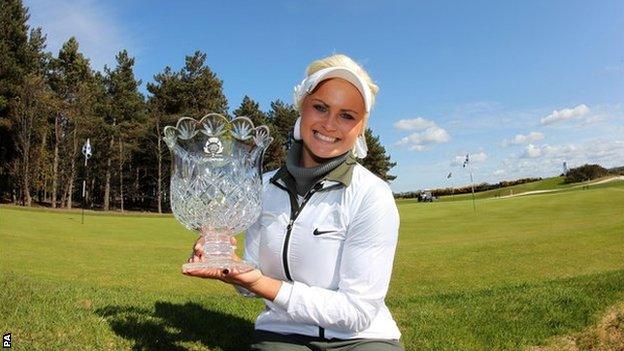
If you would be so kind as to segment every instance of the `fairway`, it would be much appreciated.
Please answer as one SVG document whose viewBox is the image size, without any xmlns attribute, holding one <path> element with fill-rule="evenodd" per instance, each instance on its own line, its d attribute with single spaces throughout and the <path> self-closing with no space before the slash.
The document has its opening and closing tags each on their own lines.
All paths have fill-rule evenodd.
<svg viewBox="0 0 624 351">
<path fill-rule="evenodd" d="M 474 213 L 471 201 L 454 201 L 424 204 L 407 201 L 399 203 L 401 228 L 391 287 L 386 301 L 401 329 L 406 350 L 522 350 L 530 346 L 546 343 L 553 337 L 577 332 L 597 322 L 609 307 L 624 301 L 624 182 L 619 181 L 594 187 L 517 197 L 478 199 Z M 79 350 L 92 349 L 243 350 L 249 341 L 255 316 L 264 308 L 261 300 L 240 298 L 232 288 L 223 284 L 190 278 L 180 274 L 180 266 L 188 256 L 194 237 L 170 216 L 138 216 L 87 214 L 82 225 L 79 212 L 41 211 L 4 206 L 0 208 L 0 310 L 2 331 L 12 333 L 14 349 Z"/>
</svg>

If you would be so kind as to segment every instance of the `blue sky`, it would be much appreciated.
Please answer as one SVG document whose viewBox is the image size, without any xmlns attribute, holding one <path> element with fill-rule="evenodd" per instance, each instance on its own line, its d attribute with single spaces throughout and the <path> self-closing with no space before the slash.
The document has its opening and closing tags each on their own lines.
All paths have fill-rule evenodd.
<svg viewBox="0 0 624 351">
<path fill-rule="evenodd" d="M 397 192 L 436 187 L 468 185 L 470 175 L 460 166 L 466 153 L 471 153 L 475 182 L 494 182 L 525 177 L 545 177 L 560 174 L 564 160 L 571 168 L 588 162 L 610 167 L 624 165 L 624 1 L 532 1 L 512 2 L 490 1 L 453 2 L 379 1 L 153 1 L 25 0 L 31 14 L 31 25 L 43 27 L 48 36 L 48 49 L 54 53 L 73 34 L 95 69 L 114 64 L 115 52 L 126 48 L 136 59 L 136 75 L 146 84 L 167 65 L 179 69 L 185 57 L 198 49 L 207 53 L 207 63 L 221 79 L 232 111 L 247 94 L 267 110 L 270 102 L 278 98 L 291 103 L 293 86 L 303 78 L 304 69 L 311 60 L 335 53 L 346 53 L 365 66 L 381 89 L 369 123 L 398 165 L 390 172 L 398 176 L 390 185 Z"/>
</svg>

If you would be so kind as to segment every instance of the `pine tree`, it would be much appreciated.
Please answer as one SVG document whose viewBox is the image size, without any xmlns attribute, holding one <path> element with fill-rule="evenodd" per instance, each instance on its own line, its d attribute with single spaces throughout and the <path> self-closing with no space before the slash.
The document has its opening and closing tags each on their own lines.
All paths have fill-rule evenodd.
<svg viewBox="0 0 624 351">
<path fill-rule="evenodd" d="M 47 99 L 48 93 L 44 77 L 40 74 L 28 74 L 24 79 L 23 83 L 20 87 L 20 93 L 16 105 L 15 130 L 16 148 L 19 157 L 16 170 L 20 173 L 16 174 L 16 178 L 20 178 L 20 186 L 22 198 L 22 204 L 26 206 L 31 206 L 32 201 L 31 192 L 33 173 L 32 164 L 37 162 L 34 156 L 37 155 L 35 144 L 35 138 L 41 135 L 41 130 L 45 123 L 45 117 L 41 115 L 45 110 L 44 104 Z"/>
<path fill-rule="evenodd" d="M 110 114 L 110 102 L 105 83 L 105 78 L 100 72 L 96 72 L 93 77 L 93 83 L 90 87 L 89 103 L 90 113 L 85 115 L 82 120 L 83 128 L 85 132 L 81 139 L 81 144 L 85 143 L 85 138 L 89 138 L 93 149 L 93 153 L 91 158 L 88 163 L 88 169 L 82 167 L 82 176 L 87 182 L 85 204 L 91 208 L 94 206 L 97 198 L 99 203 L 103 203 L 103 195 L 100 188 L 95 186 L 102 183 L 106 170 L 106 163 L 109 153 L 113 151 L 108 149 L 111 133 L 113 133 L 108 122 Z"/>
<path fill-rule="evenodd" d="M 267 123 L 267 117 L 265 113 L 261 111 L 258 103 L 245 95 L 240 105 L 237 109 L 233 111 L 234 117 L 244 116 L 248 117 L 252 121 L 255 126 L 263 125 Z"/>
<path fill-rule="evenodd" d="M 110 141 L 109 158 L 107 162 L 107 188 L 110 189 L 110 177 L 112 173 L 112 149 L 115 148 L 117 158 L 119 186 L 119 193 L 120 208 L 123 213 L 125 196 L 124 192 L 125 166 L 129 155 L 138 147 L 138 135 L 144 122 L 144 102 L 143 97 L 138 90 L 141 82 L 135 79 L 133 68 L 135 60 L 128 55 L 127 51 L 123 50 L 117 54 L 116 59 L 117 64 L 114 69 L 105 68 L 105 82 L 110 103 L 110 113 L 112 133 Z M 105 208 L 107 203 L 105 198 Z"/>
<path fill-rule="evenodd" d="M 267 114 L 269 123 L 272 127 L 271 132 L 274 139 L 269 151 L 271 152 L 271 158 L 265 166 L 265 170 L 272 170 L 281 167 L 285 162 L 286 152 L 293 128 L 295 122 L 299 114 L 292 105 L 286 104 L 280 100 L 271 102 L 271 108 Z"/>
<path fill-rule="evenodd" d="M 226 115 L 228 109 L 227 100 L 222 90 L 222 82 L 205 63 L 207 55 L 197 50 L 192 56 L 187 56 L 185 60 L 185 65 L 180 72 L 181 86 L 181 97 L 182 108 L 181 112 L 189 116 L 198 117 L 212 112 Z"/>
<path fill-rule="evenodd" d="M 387 174 L 391 168 L 395 166 L 397 162 L 390 162 L 390 155 L 386 155 L 386 150 L 380 142 L 378 136 L 374 136 L 371 129 L 367 128 L 365 132 L 365 136 L 368 149 L 367 157 L 360 161 L 362 165 L 385 181 L 393 181 L 397 176 Z"/>
<path fill-rule="evenodd" d="M 57 58 L 53 60 L 50 81 L 51 86 L 59 101 L 59 108 L 56 114 L 54 124 L 55 128 L 52 191 L 52 208 L 57 206 L 58 185 L 62 184 L 63 188 L 61 192 L 61 205 L 72 209 L 74 188 L 77 174 L 77 163 L 79 155 L 80 142 L 84 135 L 86 130 L 82 122 L 86 115 L 91 114 L 92 107 L 91 102 L 91 94 L 93 82 L 93 72 L 90 67 L 89 61 L 79 50 L 79 42 L 73 36 L 62 46 Z M 66 170 L 60 173 L 60 169 Z"/>
<path fill-rule="evenodd" d="M 279 134 L 284 141 L 288 140 L 289 135 L 292 131 L 296 120 L 299 115 L 294 106 L 285 103 L 278 99 L 278 100 L 271 102 L 271 108 L 268 114 L 268 118 L 276 128 Z"/>
<path fill-rule="evenodd" d="M 45 47 L 45 38 L 39 28 L 30 30 L 27 21 L 30 16 L 20 0 L 4 0 L 0 13 L 0 197 L 12 189 L 14 202 L 19 192 L 22 204 L 30 206 L 31 201 L 31 163 L 38 161 L 33 158 L 39 154 L 33 147 L 36 137 L 40 136 L 39 130 L 46 120 L 41 115 L 43 106 L 42 102 L 47 90 L 47 84 L 44 77 L 47 55 L 42 51 Z"/>
<path fill-rule="evenodd" d="M 156 159 L 156 168 L 151 174 L 156 174 L 155 185 L 155 196 L 158 213 L 162 213 L 163 207 L 164 194 L 167 186 L 164 181 L 165 177 L 168 173 L 168 168 L 163 167 L 170 159 L 169 151 L 162 140 L 164 126 L 176 124 L 176 117 L 183 110 L 184 102 L 180 99 L 182 88 L 182 83 L 179 73 L 173 72 L 169 66 L 166 66 L 162 73 L 156 74 L 154 78 L 155 83 L 147 83 L 147 90 L 152 94 L 148 101 L 148 123 L 150 133 L 144 141 L 147 145 L 146 150 L 152 150 Z"/>
<path fill-rule="evenodd" d="M 0 125 L 2 129 L 2 165 L 7 165 L 14 153 L 9 152 L 13 149 L 12 139 L 10 135 L 12 124 L 11 117 L 15 115 L 15 98 L 19 95 L 18 91 L 29 65 L 28 62 L 28 33 L 29 27 L 26 23 L 29 17 L 27 10 L 22 4 L 21 0 L 3 0 L 0 15 Z"/>
</svg>

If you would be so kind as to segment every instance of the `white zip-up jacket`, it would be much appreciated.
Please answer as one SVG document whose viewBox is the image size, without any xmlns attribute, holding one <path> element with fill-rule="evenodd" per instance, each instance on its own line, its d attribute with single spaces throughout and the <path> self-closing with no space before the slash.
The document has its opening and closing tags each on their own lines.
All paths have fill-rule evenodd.
<svg viewBox="0 0 624 351">
<path fill-rule="evenodd" d="M 298 334 L 341 339 L 364 338 L 400 339 L 401 334 L 384 301 L 389 285 L 398 236 L 399 214 L 389 185 L 349 157 L 345 162 L 332 171 L 314 186 L 304 198 L 296 194 L 294 178 L 284 168 L 264 174 L 262 212 L 258 220 L 246 233 L 245 259 L 259 268 L 263 274 L 284 281 L 274 301 L 265 299 L 266 308 L 256 320 L 255 328 L 285 334 Z"/>
</svg>

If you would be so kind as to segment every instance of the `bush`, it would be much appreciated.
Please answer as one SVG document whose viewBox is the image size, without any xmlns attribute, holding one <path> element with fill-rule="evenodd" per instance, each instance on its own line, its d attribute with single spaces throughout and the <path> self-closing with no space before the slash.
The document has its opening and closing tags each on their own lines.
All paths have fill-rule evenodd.
<svg viewBox="0 0 624 351">
<path fill-rule="evenodd" d="M 586 164 L 579 167 L 573 168 L 568 171 L 565 176 L 565 183 L 570 183 L 581 182 L 590 180 L 595 179 L 606 176 L 610 173 L 608 170 L 596 164 Z"/>
</svg>

